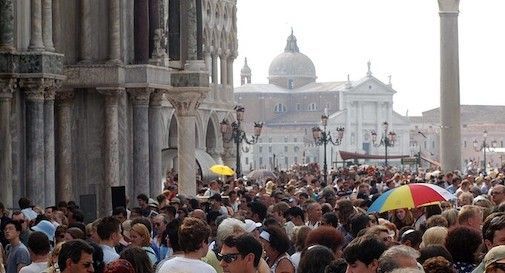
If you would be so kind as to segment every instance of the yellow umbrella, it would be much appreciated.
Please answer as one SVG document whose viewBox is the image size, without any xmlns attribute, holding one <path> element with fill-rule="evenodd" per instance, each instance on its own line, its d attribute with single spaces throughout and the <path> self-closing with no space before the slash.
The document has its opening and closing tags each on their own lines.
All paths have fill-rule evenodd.
<svg viewBox="0 0 505 273">
<path fill-rule="evenodd" d="M 223 165 L 214 165 L 209 169 L 214 173 L 219 175 L 223 175 L 230 176 L 235 174 L 234 169 L 233 171 L 230 167 Z"/>
</svg>

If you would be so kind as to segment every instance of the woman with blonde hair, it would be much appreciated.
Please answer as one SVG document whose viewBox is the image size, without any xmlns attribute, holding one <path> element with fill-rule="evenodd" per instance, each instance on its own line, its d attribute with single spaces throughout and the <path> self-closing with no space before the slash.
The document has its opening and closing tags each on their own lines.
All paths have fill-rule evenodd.
<svg viewBox="0 0 505 273">
<path fill-rule="evenodd" d="M 459 213 L 457 209 L 452 208 L 444 211 L 443 211 L 441 215 L 446 218 L 448 223 L 448 227 L 451 227 L 458 224 L 458 215 Z"/>
<path fill-rule="evenodd" d="M 146 226 L 142 224 L 139 223 L 132 225 L 129 233 L 132 246 L 136 246 L 143 249 L 146 253 L 148 256 L 152 266 L 154 266 L 157 261 L 157 259 L 156 255 L 154 251 L 151 247 L 151 240 L 149 232 Z"/>
<path fill-rule="evenodd" d="M 436 226 L 430 228 L 426 230 L 422 237 L 422 242 L 420 246 L 421 248 L 426 247 L 432 245 L 444 245 L 447 237 L 448 230 L 446 227 Z"/>
<path fill-rule="evenodd" d="M 58 263 L 58 257 L 60 253 L 62 246 L 65 243 L 63 242 L 57 244 L 56 245 L 51 252 L 48 261 L 47 266 L 48 264 L 48 268 L 41 272 L 44 273 L 54 273 L 59 272 Z"/>
</svg>

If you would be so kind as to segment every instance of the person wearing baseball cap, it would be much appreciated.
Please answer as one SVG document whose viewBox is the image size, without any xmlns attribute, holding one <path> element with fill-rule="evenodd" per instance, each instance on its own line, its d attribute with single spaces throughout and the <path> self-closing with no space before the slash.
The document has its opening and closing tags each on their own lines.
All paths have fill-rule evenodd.
<svg viewBox="0 0 505 273">
<path fill-rule="evenodd" d="M 485 268 L 485 272 L 488 273 L 500 273 L 505 272 L 505 245 L 500 245 L 491 249 L 485 256 L 483 260 L 483 261 Z"/>
</svg>

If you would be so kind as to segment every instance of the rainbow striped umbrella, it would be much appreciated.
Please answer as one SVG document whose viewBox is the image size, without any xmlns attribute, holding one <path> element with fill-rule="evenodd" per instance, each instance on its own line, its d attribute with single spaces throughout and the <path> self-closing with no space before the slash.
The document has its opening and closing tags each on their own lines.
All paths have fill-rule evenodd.
<svg viewBox="0 0 505 273">
<path fill-rule="evenodd" d="M 367 212 L 379 212 L 379 213 L 396 209 L 404 208 L 408 209 L 423 206 L 431 203 L 455 199 L 456 197 L 445 189 L 433 184 L 425 183 L 414 183 L 405 185 L 389 190 L 385 192 L 375 200 L 369 208 Z"/>
</svg>

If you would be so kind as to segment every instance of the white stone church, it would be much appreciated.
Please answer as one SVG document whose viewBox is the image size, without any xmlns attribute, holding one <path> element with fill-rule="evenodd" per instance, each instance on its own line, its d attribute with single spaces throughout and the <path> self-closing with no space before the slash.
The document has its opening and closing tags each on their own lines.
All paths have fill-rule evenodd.
<svg viewBox="0 0 505 273">
<path fill-rule="evenodd" d="M 295 35 L 290 34 L 284 51 L 272 60 L 269 70 L 268 84 L 251 83 L 252 73 L 246 62 L 241 71 L 241 86 L 235 88 L 235 101 L 246 108 L 245 119 L 247 123 L 243 128 L 252 132 L 252 121 L 265 121 L 263 132 L 257 144 L 242 149 L 242 161 L 244 172 L 250 169 L 264 168 L 271 169 L 276 168 L 285 169 L 293 165 L 315 162 L 323 163 L 323 146 L 315 146 L 311 128 L 321 125 L 321 116 L 326 112 L 329 116 L 327 129 L 331 132 L 333 140 L 337 135 L 336 127 L 344 127 L 345 131 L 341 145 L 337 146 L 328 143 L 327 148 L 328 170 L 343 163 L 338 151 L 343 151 L 368 155 L 384 156 L 384 146 L 376 146 L 372 141 L 372 132 L 376 131 L 378 143 L 384 132 L 383 123 L 388 122 L 390 131 L 396 133 L 395 145 L 388 148 L 388 155 L 411 155 L 409 140 L 409 119 L 393 111 L 393 97 L 396 92 L 392 87 L 391 81 L 384 83 L 373 76 L 370 61 L 368 65 L 368 70 L 364 77 L 356 81 L 349 80 L 330 82 L 317 82 L 316 69 L 310 58 L 300 52 Z M 382 163 L 384 159 L 377 159 L 366 162 Z M 399 160 L 390 160 L 390 164 L 399 164 Z M 363 163 L 364 159 L 358 160 Z"/>
</svg>

